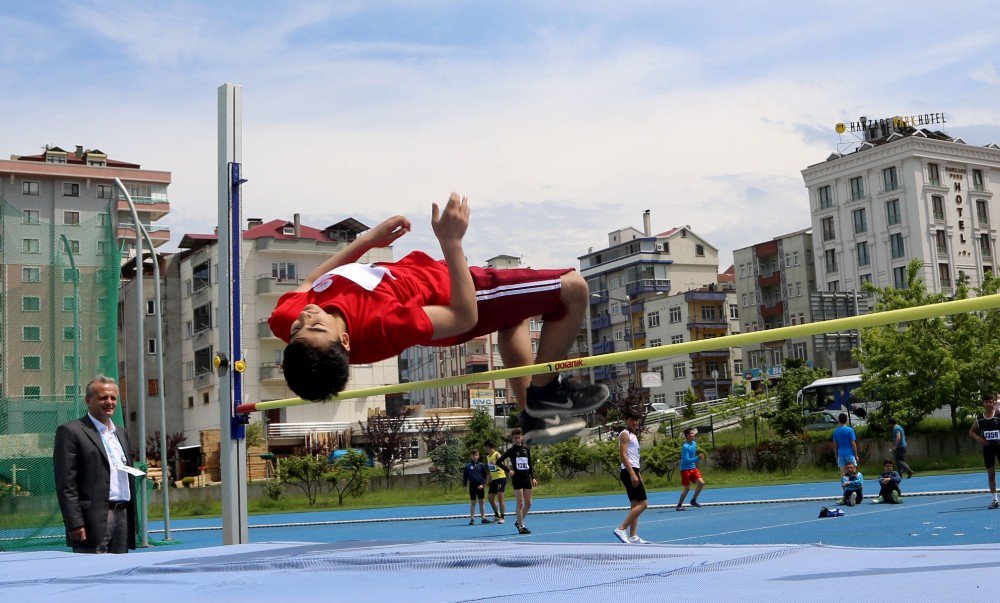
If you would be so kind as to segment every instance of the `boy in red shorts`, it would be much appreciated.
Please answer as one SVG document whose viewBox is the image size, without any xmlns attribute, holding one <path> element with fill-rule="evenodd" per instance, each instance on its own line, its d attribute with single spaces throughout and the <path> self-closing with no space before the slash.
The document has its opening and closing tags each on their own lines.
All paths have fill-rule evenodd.
<svg viewBox="0 0 1000 603">
<path fill-rule="evenodd" d="M 696 465 L 703 454 L 698 452 L 695 437 L 698 431 L 694 428 L 690 427 L 684 430 L 685 441 L 681 447 L 681 457 L 680 464 L 682 485 L 684 487 L 676 507 L 676 511 L 684 511 L 683 503 L 690 489 L 692 483 L 697 483 L 690 505 L 694 507 L 702 507 L 697 499 L 705 483 Z"/>
<path fill-rule="evenodd" d="M 431 225 L 445 258 L 439 262 L 416 250 L 394 263 L 356 264 L 369 249 L 389 246 L 412 228 L 409 219 L 396 215 L 364 233 L 309 274 L 296 290 L 282 295 L 268 322 L 273 333 L 288 343 L 284 353 L 283 370 L 289 388 L 303 399 L 322 401 L 345 389 L 349 376 L 349 364 L 369 363 L 389 358 L 414 345 L 451 346 L 497 331 L 500 353 L 506 367 L 564 360 L 585 316 L 590 291 L 584 279 L 573 270 L 486 269 L 468 266 L 462 244 L 471 213 L 466 199 L 453 193 L 443 211 L 433 203 Z M 577 416 L 597 409 L 608 396 L 608 387 L 559 379 L 557 372 L 511 379 L 526 440 L 541 443 L 564 440 L 585 425 Z M 533 359 L 527 321 L 540 314 L 544 321 L 536 355 Z"/>
</svg>

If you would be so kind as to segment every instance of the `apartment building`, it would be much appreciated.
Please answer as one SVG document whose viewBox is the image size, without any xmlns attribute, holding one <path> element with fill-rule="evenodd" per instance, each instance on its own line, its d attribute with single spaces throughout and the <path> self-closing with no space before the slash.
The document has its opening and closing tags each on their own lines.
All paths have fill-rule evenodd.
<svg viewBox="0 0 1000 603">
<path fill-rule="evenodd" d="M 102 151 L 76 147 L 72 152 L 49 145 L 38 155 L 12 155 L 9 160 L 0 160 L 0 197 L 4 206 L 2 223 L 3 241 L 0 255 L 0 294 L 4 298 L 0 348 L 0 396 L 61 399 L 80 395 L 80 388 L 97 372 L 115 372 L 115 291 L 119 282 L 116 248 L 131 249 L 135 226 L 126 202 L 114 200 L 114 178 L 120 178 L 134 196 L 140 221 L 148 226 L 156 245 L 169 240 L 169 230 L 155 223 L 169 212 L 168 188 L 172 179 L 169 171 L 143 169 L 140 164 L 114 159 Z"/>
<path fill-rule="evenodd" d="M 682 292 L 653 297 L 646 305 L 646 317 L 660 317 L 646 325 L 648 347 L 709 339 L 740 333 L 740 318 L 731 266 L 725 273 L 718 275 L 716 282 Z M 712 400 L 729 396 L 733 391 L 734 384 L 742 383 L 743 364 L 741 348 L 725 348 L 656 358 L 649 361 L 648 371 L 659 375 L 661 385 L 650 388 L 650 402 L 682 406 L 687 393 L 690 389 L 699 400 Z"/>
<path fill-rule="evenodd" d="M 847 291 L 861 289 L 866 281 L 881 287 L 904 287 L 907 263 L 916 258 L 923 261 L 921 275 L 929 291 L 946 294 L 953 291 L 960 274 L 968 276 L 973 287 L 982 282 L 985 274 L 995 269 L 997 226 L 1000 221 L 1000 208 L 993 196 L 1000 180 L 1000 146 L 974 146 L 940 131 L 913 128 L 898 118 L 868 121 L 860 119 L 863 138 L 855 150 L 845 154 L 833 153 L 824 162 L 809 166 L 801 172 L 808 191 L 814 237 L 817 288 L 821 291 Z"/>
<path fill-rule="evenodd" d="M 647 346 L 647 329 L 658 326 L 665 317 L 659 314 L 659 304 L 646 308 L 658 297 L 701 287 L 716 282 L 718 271 L 718 250 L 686 226 L 678 227 L 653 235 L 651 228 L 651 214 L 648 209 L 643 215 L 643 228 L 625 227 L 609 233 L 607 247 L 580 256 L 580 271 L 587 281 L 590 293 L 588 342 L 593 356 Z M 641 361 L 634 363 L 621 363 L 593 368 L 594 380 L 612 386 L 613 395 L 622 395 L 632 383 L 638 383 L 642 372 L 646 371 L 648 362 Z"/>
<path fill-rule="evenodd" d="M 814 263 L 813 234 L 812 229 L 803 229 L 734 251 L 735 285 L 742 332 L 751 332 L 813 322 L 812 296 L 816 291 L 816 280 Z M 752 386 L 759 386 L 762 381 L 780 378 L 785 358 L 799 358 L 820 366 L 827 366 L 826 350 L 814 344 L 813 338 L 805 337 L 780 340 L 744 346 L 745 372 Z M 849 363 L 849 341 L 843 365 Z"/>
</svg>

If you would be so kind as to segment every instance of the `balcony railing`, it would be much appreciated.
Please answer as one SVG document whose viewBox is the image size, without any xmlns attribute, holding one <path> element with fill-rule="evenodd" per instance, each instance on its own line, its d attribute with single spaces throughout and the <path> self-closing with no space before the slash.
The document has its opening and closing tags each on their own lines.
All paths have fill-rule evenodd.
<svg viewBox="0 0 1000 603">
<path fill-rule="evenodd" d="M 258 322 L 258 338 L 263 339 L 278 339 L 273 333 L 266 318 Z"/>
<path fill-rule="evenodd" d="M 591 329 L 594 330 L 610 327 L 611 323 L 611 319 L 609 315 L 600 315 L 602 316 L 591 317 Z"/>
<path fill-rule="evenodd" d="M 634 297 L 644 293 L 653 293 L 657 292 L 668 293 L 671 288 L 671 281 L 668 279 L 643 279 L 626 284 L 626 294 L 630 297 Z"/>
<path fill-rule="evenodd" d="M 699 352 L 694 352 L 689 354 L 689 359 L 696 360 L 710 358 L 714 359 L 717 358 L 728 358 L 730 354 L 728 348 L 723 350 L 715 350 Z"/>
<path fill-rule="evenodd" d="M 592 344 L 593 354 L 597 355 L 610 353 L 614 351 L 614 342 L 606 341 Z"/>
<path fill-rule="evenodd" d="M 158 219 L 168 214 L 170 210 L 170 202 L 166 195 L 161 196 L 147 197 L 131 197 L 134 203 L 137 211 L 147 215 L 153 220 Z M 117 205 L 117 210 L 124 212 L 130 211 L 127 201 L 123 199 L 119 199 Z"/>
<path fill-rule="evenodd" d="M 686 302 L 693 302 L 697 301 L 706 302 L 723 302 L 726 298 L 726 293 L 722 291 L 689 291 L 684 293 L 684 298 Z"/>
<path fill-rule="evenodd" d="M 257 292 L 261 295 L 281 295 L 296 288 L 301 283 L 303 279 L 293 278 L 295 279 L 284 279 L 275 277 L 269 274 L 263 274 L 258 276 L 257 281 Z"/>
<path fill-rule="evenodd" d="M 284 380 L 282 368 L 280 364 L 276 363 L 262 363 L 259 367 L 260 381 L 272 380 Z"/>
<path fill-rule="evenodd" d="M 267 426 L 267 434 L 269 438 L 295 438 L 317 433 L 338 432 L 348 431 L 352 428 L 352 424 L 348 422 L 305 422 L 301 423 L 272 423 Z"/>
<path fill-rule="evenodd" d="M 779 286 L 781 281 L 781 275 L 780 271 L 775 271 L 765 276 L 763 275 L 758 276 L 758 283 L 760 287 L 770 287 Z"/>
<path fill-rule="evenodd" d="M 701 319 L 688 322 L 686 326 L 688 330 L 701 329 L 724 329 L 728 328 L 728 320 L 724 319 Z"/>
<path fill-rule="evenodd" d="M 771 317 L 783 314 L 783 301 L 776 301 L 773 305 L 765 306 L 760 306 L 760 314 L 765 317 Z"/>
</svg>

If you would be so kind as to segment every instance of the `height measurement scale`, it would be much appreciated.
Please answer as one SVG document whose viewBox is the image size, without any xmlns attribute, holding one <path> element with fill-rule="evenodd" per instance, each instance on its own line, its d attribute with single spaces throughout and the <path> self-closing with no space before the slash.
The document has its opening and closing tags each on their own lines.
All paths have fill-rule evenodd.
<svg viewBox="0 0 1000 603">
<path fill-rule="evenodd" d="M 220 420 L 220 457 L 222 492 L 223 543 L 227 545 L 248 543 L 246 440 L 244 419 L 248 418 L 235 410 L 242 403 L 244 359 L 242 345 L 241 255 L 242 247 L 242 211 L 240 196 L 242 151 L 242 85 L 224 84 L 218 88 L 218 292 L 218 319 L 220 326 L 220 345 L 214 361 L 219 380 Z"/>
</svg>

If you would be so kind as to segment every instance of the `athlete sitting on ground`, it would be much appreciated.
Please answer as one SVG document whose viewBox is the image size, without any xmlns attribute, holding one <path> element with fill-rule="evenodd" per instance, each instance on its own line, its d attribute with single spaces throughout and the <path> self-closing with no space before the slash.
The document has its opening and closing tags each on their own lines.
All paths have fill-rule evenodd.
<svg viewBox="0 0 1000 603">
<path fill-rule="evenodd" d="M 355 264 L 370 249 L 389 246 L 412 228 L 409 219 L 396 215 L 364 233 L 309 274 L 296 290 L 282 295 L 268 322 L 273 333 L 288 343 L 284 353 L 283 370 L 288 385 L 301 399 L 324 400 L 344 390 L 349 376 L 349 364 L 371 363 L 394 356 L 413 345 L 452 346 L 497 331 L 500 354 L 506 367 L 563 360 L 577 336 L 587 308 L 589 293 L 585 280 L 571 268 L 551 270 L 510 269 L 503 270 L 468 267 L 461 242 L 468 227 L 470 210 L 466 199 L 453 193 L 443 211 L 433 203 L 431 224 L 445 258 L 439 262 L 416 250 L 395 263 Z M 583 420 L 566 418 L 596 410 L 608 396 L 608 387 L 559 379 L 557 372 L 510 379 L 519 409 L 526 442 L 544 443 L 564 439 L 584 426 Z M 541 315 L 544 320 L 536 356 L 532 358 L 528 319 Z"/>
</svg>

